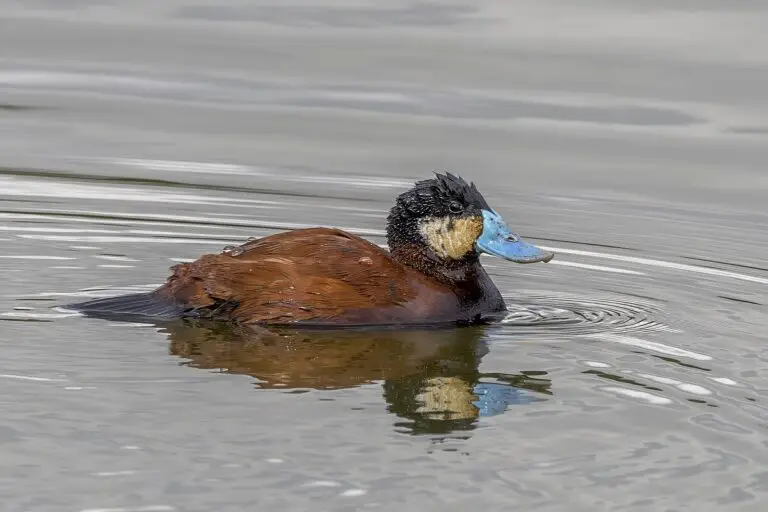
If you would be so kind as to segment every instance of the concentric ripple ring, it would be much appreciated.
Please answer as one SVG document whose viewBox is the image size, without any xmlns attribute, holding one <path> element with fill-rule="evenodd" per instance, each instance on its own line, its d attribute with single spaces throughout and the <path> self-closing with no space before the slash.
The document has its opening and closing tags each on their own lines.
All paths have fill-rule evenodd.
<svg viewBox="0 0 768 512">
<path fill-rule="evenodd" d="M 660 320 L 661 312 L 658 306 L 652 302 L 620 295 L 590 296 L 581 296 L 554 292 L 518 292 L 506 298 L 508 313 L 501 323 L 508 327 L 514 327 L 515 333 L 524 334 L 553 334 L 571 336 L 605 333 L 670 332 L 676 331 Z"/>
</svg>

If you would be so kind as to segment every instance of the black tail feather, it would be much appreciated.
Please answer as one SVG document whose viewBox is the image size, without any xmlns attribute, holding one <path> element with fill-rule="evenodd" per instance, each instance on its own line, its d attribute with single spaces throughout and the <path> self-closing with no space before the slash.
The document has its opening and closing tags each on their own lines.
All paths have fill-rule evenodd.
<svg viewBox="0 0 768 512">
<path fill-rule="evenodd" d="M 167 319 L 180 318 L 185 310 L 185 307 L 153 292 L 137 293 L 120 296 L 96 299 L 80 303 L 65 305 L 65 309 L 77 311 L 89 316 L 106 317 L 134 316 L 161 319 Z"/>
</svg>

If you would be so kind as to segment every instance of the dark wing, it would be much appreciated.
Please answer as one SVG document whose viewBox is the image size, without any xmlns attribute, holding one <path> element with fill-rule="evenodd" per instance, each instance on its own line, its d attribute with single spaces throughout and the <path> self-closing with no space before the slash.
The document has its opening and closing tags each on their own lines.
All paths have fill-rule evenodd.
<svg viewBox="0 0 768 512">
<path fill-rule="evenodd" d="M 412 271 L 392 260 L 387 252 L 360 237 L 336 229 L 312 228 L 273 235 L 243 246 L 244 252 L 235 256 L 231 254 L 205 255 L 194 262 L 175 266 L 174 273 L 158 292 L 199 315 L 259 323 L 289 323 L 303 321 L 334 319 L 353 311 L 377 309 L 383 311 L 401 307 L 415 296 Z"/>
</svg>

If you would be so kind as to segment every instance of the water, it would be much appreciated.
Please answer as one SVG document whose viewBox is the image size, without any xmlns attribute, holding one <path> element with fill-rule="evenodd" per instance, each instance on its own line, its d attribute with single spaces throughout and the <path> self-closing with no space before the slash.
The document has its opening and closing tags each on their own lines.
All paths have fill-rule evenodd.
<svg viewBox="0 0 768 512">
<path fill-rule="evenodd" d="M 2 2 L 0 41 L 0 340 L 1 347 L 0 502 L 9 511 L 405 510 L 763 510 L 768 486 L 766 446 L 768 254 L 767 208 L 768 59 L 763 51 L 768 12 L 762 3 L 680 2 L 478 2 L 324 3 L 322 7 L 280 2 L 198 2 Z M 385 216 L 394 195 L 434 170 L 449 170 L 473 180 L 516 231 L 558 254 L 553 263 L 524 266 L 484 259 L 511 310 L 503 324 L 478 329 L 390 332 L 257 333 L 208 324 L 141 324 L 82 318 L 56 309 L 70 301 L 156 287 L 171 265 L 284 229 L 314 225 L 337 225 L 381 243 Z"/>
</svg>

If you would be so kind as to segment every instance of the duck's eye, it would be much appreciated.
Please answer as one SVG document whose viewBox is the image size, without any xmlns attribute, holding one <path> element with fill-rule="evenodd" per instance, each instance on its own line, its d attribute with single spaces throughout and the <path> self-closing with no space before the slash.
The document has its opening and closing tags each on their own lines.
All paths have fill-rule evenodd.
<svg viewBox="0 0 768 512">
<path fill-rule="evenodd" d="M 449 205 L 449 209 L 450 213 L 457 214 L 462 212 L 463 210 L 463 206 L 459 203 L 455 201 L 452 201 Z"/>
<path fill-rule="evenodd" d="M 519 241 L 519 237 L 517 235 L 513 234 L 509 234 L 506 236 L 506 240 L 510 242 L 517 242 Z"/>
</svg>

